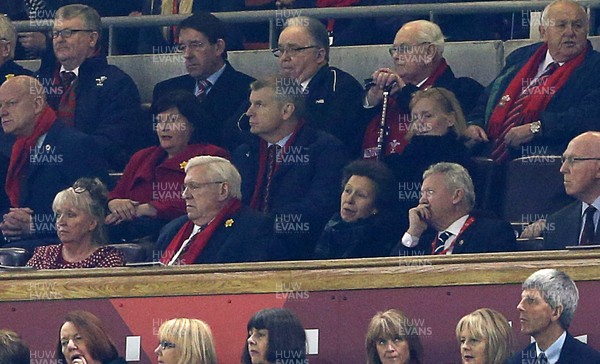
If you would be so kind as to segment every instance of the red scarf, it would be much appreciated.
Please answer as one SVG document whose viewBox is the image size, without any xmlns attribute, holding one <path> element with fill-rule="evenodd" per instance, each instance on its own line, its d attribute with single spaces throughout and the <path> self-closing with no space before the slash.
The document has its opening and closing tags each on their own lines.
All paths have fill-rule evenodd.
<svg viewBox="0 0 600 364">
<path fill-rule="evenodd" d="M 393 97 L 389 97 L 388 102 L 386 116 L 386 124 L 388 131 L 385 138 L 384 155 L 388 155 L 394 153 L 402 153 L 404 149 L 409 142 L 406 139 L 406 135 L 409 129 L 411 120 L 410 110 L 403 110 Z M 368 124 L 363 141 L 363 159 L 368 159 L 377 158 L 377 142 L 381 120 L 381 113 L 378 113 Z M 448 66 L 446 60 L 442 58 L 439 65 L 427 79 L 418 89 L 424 89 L 433 85 L 442 74 L 447 70 Z"/>
<path fill-rule="evenodd" d="M 21 182 L 25 177 L 25 171 L 28 166 L 32 149 L 36 146 L 38 139 L 50 129 L 56 120 L 56 114 L 47 104 L 44 109 L 36 120 L 35 128 L 30 136 L 17 138 L 13 146 L 11 154 L 9 167 L 7 172 L 6 183 L 6 192 L 10 200 L 13 207 L 20 207 L 20 202 Z"/>
<path fill-rule="evenodd" d="M 254 209 L 260 210 L 262 202 L 262 194 L 266 181 L 265 179 L 268 149 L 267 142 L 260 138 L 259 145 L 259 168 L 255 185 L 255 187 L 249 206 Z M 301 120 L 281 151 L 280 157 L 276 158 L 276 161 L 282 159 L 289 147 L 293 145 L 301 128 L 304 126 L 304 121 Z M 273 172 L 273 177 L 279 167 L 279 163 L 276 162 L 274 171 Z"/>
<path fill-rule="evenodd" d="M 547 43 L 540 46 L 529 60 L 520 70 L 509 84 L 504 93 L 500 102 L 494 109 L 490 117 L 488 128 L 488 133 L 492 140 L 497 139 L 503 131 L 502 127 L 513 105 L 523 90 L 524 85 L 531 82 L 537 73 L 540 64 L 544 61 L 547 50 Z M 587 51 L 587 45 L 586 49 L 576 57 L 566 62 L 547 78 L 545 82 L 539 86 L 554 92 L 538 92 L 532 91 L 523 101 L 524 108 L 522 112 L 523 116 L 522 120 L 529 121 L 534 121 L 539 119 L 540 112 L 545 109 L 552 98 L 557 92 L 568 80 L 571 74 L 584 62 Z"/>
<path fill-rule="evenodd" d="M 208 225 L 205 229 L 195 235 L 192 240 L 188 245 L 188 249 L 179 256 L 178 264 L 193 264 L 200 255 L 205 246 L 207 245 L 215 231 L 222 225 L 228 228 L 235 224 L 234 220 L 229 218 L 233 215 L 241 208 L 241 202 L 237 199 L 233 199 L 228 203 Z M 164 252 L 160 260 L 164 264 L 168 264 L 172 259 L 181 247 L 184 241 L 188 239 L 194 228 L 194 223 L 188 220 L 180 229 L 174 237 Z M 224 219 L 228 219 L 226 223 Z"/>
</svg>

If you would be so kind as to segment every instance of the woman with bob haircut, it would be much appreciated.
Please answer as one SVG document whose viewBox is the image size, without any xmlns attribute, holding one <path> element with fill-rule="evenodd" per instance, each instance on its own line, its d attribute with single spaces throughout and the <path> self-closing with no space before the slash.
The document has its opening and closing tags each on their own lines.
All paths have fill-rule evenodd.
<svg viewBox="0 0 600 364">
<path fill-rule="evenodd" d="M 384 312 L 378 312 L 370 321 L 366 338 L 367 364 L 423 364 L 423 348 L 420 342 L 417 329 L 412 322 L 402 311 L 391 309 Z"/>
<path fill-rule="evenodd" d="M 182 318 L 175 318 L 163 323 L 159 329 L 159 343 L 155 351 L 158 357 L 158 362 L 164 364 L 217 364 L 217 357 L 212 333 L 210 327 L 204 322 L 198 319 Z"/>
<path fill-rule="evenodd" d="M 513 340 L 511 328 L 503 315 L 493 309 L 485 308 L 481 308 L 463 317 L 456 326 L 456 336 L 460 345 L 461 359 L 463 364 L 467 363 L 472 364 L 503 364 L 511 357 Z"/>
<path fill-rule="evenodd" d="M 252 316 L 247 325 L 248 334 L 247 343 L 243 352 L 241 363 L 246 364 L 271 364 L 288 359 L 292 359 L 296 362 L 303 362 L 306 358 L 306 337 L 304 329 L 298 318 L 289 310 L 281 308 L 270 308 L 259 311 Z"/>
<path fill-rule="evenodd" d="M 105 330 L 100 319 L 91 313 L 86 311 L 72 311 L 67 314 L 59 332 L 59 340 L 57 346 L 57 358 L 59 363 L 74 364 L 126 364 L 125 360 L 119 356 L 116 348 L 113 342 Z"/>
</svg>

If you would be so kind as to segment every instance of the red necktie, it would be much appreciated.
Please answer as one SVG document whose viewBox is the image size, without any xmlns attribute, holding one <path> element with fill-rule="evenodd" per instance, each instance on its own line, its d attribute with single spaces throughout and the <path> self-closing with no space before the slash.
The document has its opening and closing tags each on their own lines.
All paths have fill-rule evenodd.
<svg viewBox="0 0 600 364">
<path fill-rule="evenodd" d="M 263 193 L 262 195 L 263 197 L 261 209 L 264 212 L 269 212 L 270 208 L 269 204 L 270 194 L 270 189 L 272 178 L 276 168 L 277 158 L 277 152 L 280 146 L 276 144 L 271 144 L 268 148 L 267 158 L 266 181 Z"/>
<path fill-rule="evenodd" d="M 197 83 L 197 90 L 195 94 L 199 101 L 204 101 L 206 94 L 208 90 L 212 85 L 211 81 L 205 80 L 198 80 Z"/>
<path fill-rule="evenodd" d="M 491 158 L 498 162 L 503 162 L 508 158 L 509 154 L 507 146 L 504 142 L 504 138 L 510 129 L 523 123 L 523 117 L 522 113 L 524 109 L 527 97 L 531 95 L 533 90 L 539 86 L 544 85 L 546 81 L 559 67 L 558 63 L 552 62 L 546 68 L 542 74 L 535 80 L 528 85 L 521 93 L 513 104 L 502 127 L 502 131 L 498 138 L 494 141 L 494 145 L 492 149 Z"/>
</svg>

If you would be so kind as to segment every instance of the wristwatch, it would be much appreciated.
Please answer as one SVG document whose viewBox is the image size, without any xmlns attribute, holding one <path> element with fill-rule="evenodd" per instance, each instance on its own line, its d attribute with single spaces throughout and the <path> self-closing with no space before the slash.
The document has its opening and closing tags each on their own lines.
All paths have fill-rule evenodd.
<svg viewBox="0 0 600 364">
<path fill-rule="evenodd" d="M 541 121 L 537 120 L 539 121 L 537 121 L 530 123 L 530 132 L 535 135 L 541 132 Z"/>
</svg>

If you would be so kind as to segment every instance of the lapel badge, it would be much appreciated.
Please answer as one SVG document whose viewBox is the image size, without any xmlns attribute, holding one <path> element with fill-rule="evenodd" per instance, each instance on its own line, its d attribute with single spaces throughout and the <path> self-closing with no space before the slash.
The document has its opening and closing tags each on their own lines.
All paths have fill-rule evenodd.
<svg viewBox="0 0 600 364">
<path fill-rule="evenodd" d="M 98 87 L 102 87 L 104 85 L 104 81 L 108 80 L 106 76 L 100 76 L 100 77 L 95 79 L 97 88 Z"/>
<path fill-rule="evenodd" d="M 224 225 L 226 226 L 224 227 L 230 227 L 234 224 L 234 220 L 230 218 L 231 219 L 226 220 Z"/>
<path fill-rule="evenodd" d="M 325 102 L 325 100 L 323 99 L 319 99 L 314 102 L 317 104 L 324 104 Z"/>
<path fill-rule="evenodd" d="M 510 95 L 506 95 L 502 96 L 499 102 L 499 106 L 503 107 L 504 106 L 511 100 Z"/>
<path fill-rule="evenodd" d="M 458 244 L 461 246 L 464 244 L 464 240 L 460 240 Z"/>
</svg>

